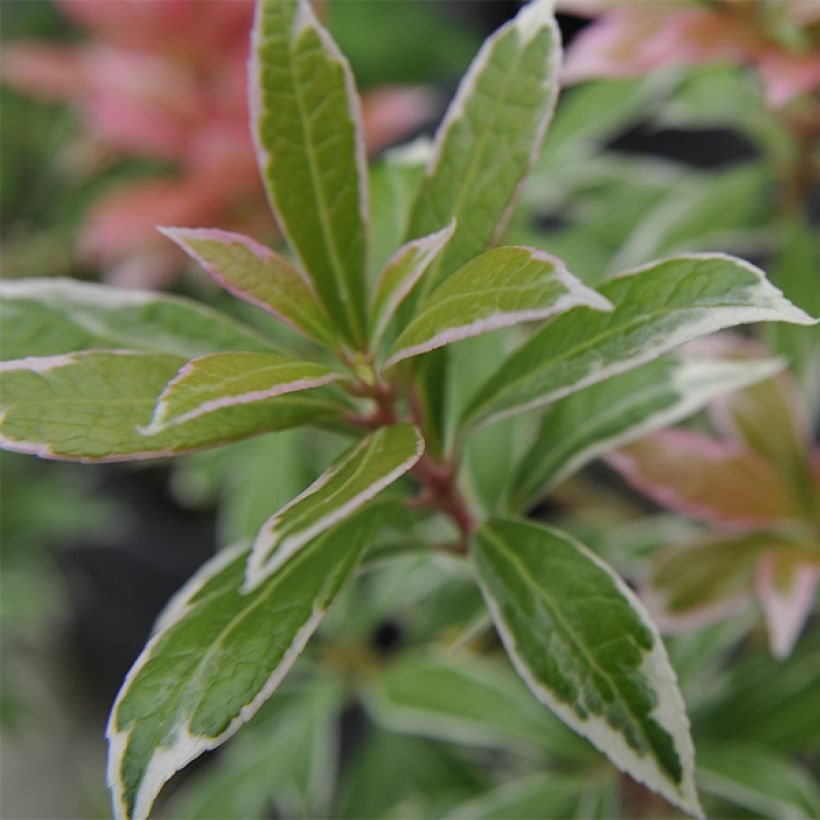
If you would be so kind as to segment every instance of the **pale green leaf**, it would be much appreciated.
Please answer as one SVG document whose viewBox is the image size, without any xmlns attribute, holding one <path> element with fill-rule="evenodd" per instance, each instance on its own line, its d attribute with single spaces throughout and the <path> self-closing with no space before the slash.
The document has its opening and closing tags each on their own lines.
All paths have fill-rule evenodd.
<svg viewBox="0 0 820 820">
<path fill-rule="evenodd" d="M 550 0 L 535 0 L 486 40 L 464 78 L 438 132 L 433 153 L 410 222 L 408 235 L 413 238 L 428 234 L 455 218 L 459 221 L 456 233 L 424 284 L 431 287 L 479 253 L 499 235 L 523 179 L 539 151 L 557 97 L 561 47 Z"/>
<path fill-rule="evenodd" d="M 507 666 L 496 661 L 474 657 L 448 657 L 444 654 L 421 656 L 412 654 L 401 658 L 389 666 L 383 675 L 374 679 L 366 691 L 366 704 L 381 724 L 393 730 L 459 743 L 507 747 L 516 750 L 548 750 L 565 760 L 582 761 L 596 760 L 597 755 L 534 700 L 526 688 Z"/>
<path fill-rule="evenodd" d="M 700 814 L 694 783 L 693 749 L 684 705 L 662 642 L 641 603 L 621 579 L 599 558 L 564 533 L 529 522 L 497 519 L 488 522 L 477 532 L 473 545 L 479 582 L 500 636 L 518 672 L 536 696 L 572 728 L 602 750 L 616 766 L 690 813 Z"/>
<path fill-rule="evenodd" d="M 766 747 L 731 743 L 723 743 L 698 750 L 698 784 L 702 790 L 750 810 L 763 817 L 781 820 L 809 820 L 820 816 L 820 790 L 815 779 L 796 763 Z"/>
<path fill-rule="evenodd" d="M 593 313 L 582 309 L 555 319 L 510 356 L 479 391 L 464 419 L 469 424 L 478 424 L 542 406 L 585 387 L 660 357 L 663 353 L 693 339 L 724 328 L 757 321 L 781 321 L 810 325 L 815 321 L 786 300 L 759 269 L 746 262 L 721 254 L 695 254 L 665 259 L 619 275 L 598 286 L 599 292 L 616 306 L 611 313 Z"/>
<path fill-rule="evenodd" d="M 570 395 L 554 403 L 545 414 L 538 437 L 521 464 L 513 496 L 514 506 L 521 508 L 598 456 L 653 431 L 669 426 L 696 412 L 717 396 L 755 383 L 779 371 L 784 364 L 778 360 L 758 360 L 753 362 L 665 357 Z"/>
<path fill-rule="evenodd" d="M 191 357 L 223 350 L 271 350 L 275 346 L 254 330 L 205 306 L 184 298 L 146 291 L 130 290 L 60 278 L 0 281 L 0 319 L 2 323 L 2 359 L 9 360 L 32 356 L 50 356 L 79 350 L 100 349 L 134 349 Z"/>
<path fill-rule="evenodd" d="M 290 245 L 302 261 L 330 315 L 351 343 L 363 343 L 365 324 L 365 277 L 367 269 L 367 242 L 366 229 L 368 204 L 367 173 L 358 100 L 350 67 L 326 30 L 320 25 L 307 0 L 259 0 L 253 34 L 250 74 L 253 129 L 260 167 L 273 209 Z"/>
<path fill-rule="evenodd" d="M 307 543 L 329 527 L 349 516 L 412 468 L 422 455 L 424 443 L 420 433 L 413 425 L 403 423 L 380 428 L 346 451 L 309 487 L 271 517 L 261 529 L 254 544 L 247 571 L 247 588 L 253 589 Z"/>
<path fill-rule="evenodd" d="M 143 431 L 145 435 L 154 435 L 174 426 L 186 423 L 224 408 L 260 403 L 279 396 L 320 387 L 341 378 L 342 374 L 332 368 L 312 362 L 295 360 L 272 353 L 237 352 L 213 354 L 193 359 L 185 364 L 163 390 L 158 399 L 151 422 Z"/>
<path fill-rule="evenodd" d="M 384 266 L 372 297 L 370 313 L 372 330 L 371 335 L 374 344 L 380 339 L 398 307 L 413 289 L 419 280 L 446 246 L 455 231 L 456 225 L 454 220 L 450 225 L 428 236 L 408 242 L 399 249 Z"/>
<path fill-rule="evenodd" d="M 205 565 L 174 598 L 158 622 L 157 631 L 128 674 L 111 713 L 107 733 L 109 741 L 109 785 L 113 792 L 115 814 L 120 820 L 145 818 L 163 784 L 178 770 L 205 751 L 219 746 L 240 728 L 273 693 L 300 654 L 342 586 L 354 570 L 374 530 L 376 512 L 368 511 L 324 533 L 280 568 L 250 594 L 241 591 L 249 551 L 241 548 L 223 551 Z"/>
<path fill-rule="evenodd" d="M 86 461 L 117 461 L 161 457 L 222 444 L 253 435 L 297 426 L 337 415 L 339 410 L 318 392 L 280 396 L 252 405 L 229 406 L 156 435 L 144 435 L 139 431 L 150 423 L 158 396 L 185 364 L 184 358 L 156 353 L 115 351 L 89 351 L 59 356 L 24 359 L 0 364 L 0 444 L 5 449 L 56 459 Z"/>
<path fill-rule="evenodd" d="M 256 306 L 289 324 L 304 335 L 325 346 L 332 346 L 334 333 L 327 312 L 316 296 L 311 285 L 297 269 L 279 254 L 245 236 L 218 230 L 174 228 L 160 228 L 162 233 L 177 244 L 209 273 L 215 281 L 235 296 Z"/>
<path fill-rule="evenodd" d="M 487 251 L 464 265 L 432 293 L 394 344 L 387 365 L 392 365 L 404 359 L 423 354 L 442 346 L 487 332 L 528 321 L 540 320 L 582 306 L 603 311 L 611 309 L 609 302 L 584 285 L 568 272 L 561 261 L 543 252 L 524 247 L 503 246 Z"/>
</svg>

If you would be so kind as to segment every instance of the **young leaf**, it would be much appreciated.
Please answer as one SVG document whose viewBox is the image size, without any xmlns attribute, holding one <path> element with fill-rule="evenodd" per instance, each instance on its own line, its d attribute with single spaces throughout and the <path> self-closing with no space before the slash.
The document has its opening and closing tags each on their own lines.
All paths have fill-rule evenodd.
<svg viewBox="0 0 820 820">
<path fill-rule="evenodd" d="M 486 248 L 503 225 L 522 180 L 539 151 L 557 96 L 561 48 L 550 0 L 535 0 L 486 40 L 464 78 L 436 136 L 435 147 L 411 217 L 408 234 L 412 238 L 427 235 L 455 217 L 459 222 L 454 236 L 424 283 L 425 292 Z"/>
<path fill-rule="evenodd" d="M 0 316 L 2 320 L 2 359 L 8 360 L 37 356 L 51 356 L 80 350 L 101 349 L 131 349 L 178 355 L 186 358 L 218 351 L 239 350 L 256 351 L 271 350 L 275 346 L 251 328 L 192 300 L 147 291 L 129 290 L 59 278 L 0 281 Z"/>
<path fill-rule="evenodd" d="M 333 332 L 330 320 L 323 306 L 317 299 L 312 287 L 299 271 L 285 259 L 268 248 L 245 236 L 218 230 L 171 228 L 159 228 L 160 231 L 200 264 L 219 284 L 235 296 L 275 316 L 306 336 L 325 346 L 333 346 Z"/>
<path fill-rule="evenodd" d="M 386 728 L 458 743 L 508 747 L 514 749 L 547 750 L 565 760 L 588 761 L 597 757 L 594 751 L 547 712 L 541 708 L 509 668 L 496 662 L 474 658 L 449 658 L 445 655 L 424 657 L 409 655 L 392 664 L 381 677 L 376 678 L 367 690 L 366 705 Z"/>
<path fill-rule="evenodd" d="M 153 435 L 221 409 L 266 401 L 278 396 L 319 387 L 341 378 L 342 374 L 324 365 L 291 359 L 272 353 L 237 352 L 212 354 L 194 359 L 186 363 L 161 392 L 150 423 L 142 432 L 146 435 Z"/>
<path fill-rule="evenodd" d="M 250 72 L 253 130 L 260 169 L 273 208 L 289 244 L 305 266 L 332 318 L 350 342 L 361 343 L 365 336 L 365 273 L 367 269 L 367 243 L 366 230 L 368 203 L 367 176 L 359 104 L 350 67 L 326 30 L 318 22 L 307 0 L 259 0 L 253 34 Z"/>
<path fill-rule="evenodd" d="M 367 511 L 322 534 L 249 594 L 241 591 L 248 553 L 246 549 L 227 549 L 208 562 L 173 599 L 158 623 L 157 631 L 129 672 L 112 710 L 107 731 L 110 746 L 108 776 L 117 819 L 138 820 L 146 817 L 160 788 L 173 774 L 204 751 L 219 746 L 250 719 L 281 682 L 316 629 L 341 587 L 353 572 L 375 527 L 377 511 Z"/>
<path fill-rule="evenodd" d="M 720 254 L 693 254 L 661 260 L 617 276 L 598 286 L 599 292 L 616 306 L 611 313 L 572 312 L 551 322 L 511 355 L 479 391 L 465 417 L 465 423 L 479 424 L 542 406 L 571 393 L 652 360 L 677 346 L 714 331 L 744 323 L 763 321 L 783 321 L 807 325 L 816 321 L 787 301 L 758 268 L 739 259 Z"/>
<path fill-rule="evenodd" d="M 397 308 L 412 290 L 425 272 L 446 246 L 455 231 L 456 224 L 453 220 L 448 226 L 435 233 L 407 243 L 398 250 L 385 265 L 381 273 L 371 301 L 371 335 L 373 344 L 378 343 Z"/>
<path fill-rule="evenodd" d="M 583 284 L 568 272 L 561 261 L 543 252 L 524 247 L 498 247 L 482 254 L 462 267 L 433 292 L 394 344 L 387 365 L 391 366 L 404 359 L 423 354 L 442 346 L 483 333 L 528 321 L 538 320 L 582 306 L 605 311 L 612 307 L 607 300 Z"/>
<path fill-rule="evenodd" d="M 59 356 L 24 359 L 0 364 L 0 444 L 6 449 L 55 459 L 85 461 L 115 461 L 162 457 L 221 444 L 254 435 L 296 426 L 335 416 L 340 411 L 323 396 L 286 395 L 255 404 L 227 407 L 206 416 L 155 435 L 143 435 L 138 431 L 150 423 L 156 402 L 166 384 L 177 375 L 185 360 L 175 356 L 142 352 L 112 351 L 88 351 Z"/>
<path fill-rule="evenodd" d="M 618 767 L 690 813 L 700 814 L 694 783 L 693 749 L 683 702 L 661 640 L 639 600 L 602 560 L 562 532 L 528 522 L 498 519 L 487 522 L 476 534 L 473 547 L 479 582 L 499 634 L 515 666 L 536 696 L 577 732 L 590 740 Z"/>
<path fill-rule="evenodd" d="M 515 508 L 523 508 L 544 492 L 598 456 L 658 429 L 666 427 L 696 412 L 718 395 L 745 387 L 766 378 L 779 371 L 784 364 L 779 360 L 759 360 L 751 362 L 665 357 L 567 396 L 550 406 L 542 422 L 540 433 L 521 464 L 513 494 Z"/>
<path fill-rule="evenodd" d="M 345 452 L 310 486 L 266 522 L 256 539 L 248 562 L 246 584 L 247 589 L 255 588 L 307 543 L 329 527 L 349 516 L 412 468 L 423 453 L 424 443 L 419 431 L 411 424 L 397 424 L 379 429 Z"/>
</svg>

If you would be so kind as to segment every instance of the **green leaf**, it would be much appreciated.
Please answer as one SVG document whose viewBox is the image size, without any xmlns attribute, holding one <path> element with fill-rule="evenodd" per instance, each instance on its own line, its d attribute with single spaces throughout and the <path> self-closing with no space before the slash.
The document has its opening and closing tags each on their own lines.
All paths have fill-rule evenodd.
<svg viewBox="0 0 820 820">
<path fill-rule="evenodd" d="M 365 274 L 367 270 L 367 172 L 358 99 L 349 65 L 326 30 L 318 22 L 307 0 L 261 0 L 257 5 L 250 72 L 253 129 L 261 172 L 274 210 L 290 246 L 303 263 L 330 315 L 350 342 L 363 344 L 365 325 Z"/>
<path fill-rule="evenodd" d="M 158 399 L 151 422 L 142 432 L 146 435 L 153 435 L 225 408 L 260 403 L 279 396 L 320 387 L 343 377 L 338 371 L 321 364 L 295 360 L 271 353 L 238 352 L 213 354 L 193 359 L 185 364 L 163 390 Z"/>
<path fill-rule="evenodd" d="M 48 356 L 88 349 L 133 349 L 191 357 L 222 350 L 270 350 L 275 346 L 251 328 L 192 300 L 147 291 L 129 290 L 59 278 L 0 281 L 0 318 L 2 322 L 2 359 L 9 360 L 32 356 Z"/>
<path fill-rule="evenodd" d="M 586 783 L 583 778 L 551 773 L 545 774 L 539 773 L 505 783 L 489 790 L 457 806 L 445 815 L 445 820 L 531 820 L 535 818 L 560 818 L 578 816 L 573 812 Z M 579 815 L 587 819 L 590 815 Z"/>
<path fill-rule="evenodd" d="M 407 243 L 400 248 L 386 264 L 381 273 L 371 300 L 371 338 L 374 345 L 379 341 L 400 304 L 409 294 L 426 271 L 447 245 L 456 227 L 455 220 L 448 226 L 433 234 Z"/>
<path fill-rule="evenodd" d="M 256 538 L 247 568 L 247 588 L 252 590 L 306 544 L 325 530 L 350 515 L 411 469 L 421 456 L 424 449 L 424 442 L 418 430 L 412 425 L 403 423 L 380 428 L 345 452 L 311 485 L 267 521 Z"/>
<path fill-rule="evenodd" d="M 427 235 L 455 217 L 459 224 L 448 248 L 425 281 L 426 290 L 479 253 L 500 233 L 522 180 L 538 153 L 558 95 L 558 75 L 561 53 L 558 30 L 553 17 L 549 0 L 535 0 L 486 40 L 464 78 L 436 136 L 435 147 L 411 217 L 408 234 L 412 238 Z"/>
<path fill-rule="evenodd" d="M 602 560 L 562 532 L 528 522 L 498 519 L 487 522 L 476 534 L 473 547 L 481 588 L 504 646 L 533 693 L 578 733 L 586 737 L 618 767 L 690 813 L 700 814 L 694 783 L 693 749 L 684 705 L 662 642 L 642 605 L 626 585 Z"/>
<path fill-rule="evenodd" d="M 746 262 L 721 254 L 694 254 L 662 260 L 612 278 L 598 287 L 599 292 L 616 306 L 611 313 L 592 313 L 582 309 L 556 319 L 536 334 L 506 360 L 479 391 L 464 419 L 469 424 L 483 423 L 542 406 L 585 387 L 637 367 L 690 340 L 727 327 L 758 321 L 783 321 L 807 325 L 816 322 L 785 299 L 759 269 Z"/>
<path fill-rule="evenodd" d="M 508 747 L 517 750 L 547 750 L 565 760 L 589 762 L 598 756 L 537 703 L 509 668 L 495 661 L 473 657 L 450 658 L 442 654 L 429 656 L 407 655 L 390 665 L 384 674 L 372 682 L 366 693 L 367 706 L 381 723 L 391 729 L 457 743 Z"/>
<path fill-rule="evenodd" d="M 798 765 L 768 748 L 744 744 L 723 743 L 698 750 L 698 784 L 702 790 L 741 806 L 763 817 L 785 820 L 809 820 L 820 816 L 820 791 L 814 778 Z"/>
<path fill-rule="evenodd" d="M 522 462 L 513 494 L 515 508 L 522 508 L 556 484 L 598 456 L 653 431 L 669 426 L 694 413 L 719 395 L 742 388 L 766 378 L 782 369 L 783 363 L 774 359 L 751 362 L 665 357 L 571 394 L 552 405 L 544 417 L 538 437 Z"/>
<path fill-rule="evenodd" d="M 157 631 L 128 674 L 112 710 L 107 731 L 109 742 L 109 785 L 113 792 L 115 813 L 119 819 L 145 818 L 162 785 L 178 770 L 205 751 L 219 746 L 248 721 L 275 690 L 296 660 L 341 588 L 352 574 L 374 530 L 375 514 L 368 511 L 326 532 L 281 567 L 250 594 L 241 592 L 248 554 L 244 548 L 225 550 L 207 563 L 174 598 L 157 623 Z"/>
<path fill-rule="evenodd" d="M 541 320 L 579 306 L 605 311 L 611 309 L 609 302 L 584 285 L 568 272 L 561 261 L 543 252 L 524 247 L 498 247 L 484 253 L 464 265 L 431 294 L 393 345 L 387 366 L 448 344 L 494 330 L 528 321 Z"/>
<path fill-rule="evenodd" d="M 160 228 L 161 232 L 199 263 L 219 284 L 235 296 L 275 316 L 323 346 L 332 347 L 334 335 L 330 320 L 323 305 L 319 302 L 309 281 L 288 261 L 268 248 L 243 235 L 217 230 L 174 228 Z"/>
<path fill-rule="evenodd" d="M 337 415 L 339 410 L 322 395 L 285 395 L 252 405 L 228 407 L 155 435 L 143 435 L 138 431 L 150 424 L 155 404 L 165 385 L 176 376 L 186 360 L 173 356 L 142 352 L 110 351 L 88 351 L 59 356 L 32 358 L 3 363 L 0 367 L 0 442 L 4 449 L 56 459 L 86 461 L 115 461 L 162 457 L 222 444 L 253 435 L 297 426 Z"/>
</svg>

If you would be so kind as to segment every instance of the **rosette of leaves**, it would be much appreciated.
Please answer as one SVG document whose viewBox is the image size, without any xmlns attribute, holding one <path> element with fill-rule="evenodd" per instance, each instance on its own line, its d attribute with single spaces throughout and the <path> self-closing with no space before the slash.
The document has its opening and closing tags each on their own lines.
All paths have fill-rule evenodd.
<svg viewBox="0 0 820 820">
<path fill-rule="evenodd" d="M 163 783 L 188 762 L 232 736 L 275 691 L 381 529 L 409 502 L 418 515 L 450 521 L 457 539 L 425 545 L 454 553 L 473 575 L 512 663 L 536 699 L 605 753 L 616 766 L 692 814 L 698 814 L 692 746 L 683 701 L 658 632 L 637 598 L 611 568 L 573 537 L 522 517 L 527 502 L 556 480 L 607 449 L 691 413 L 718 393 L 755 382 L 777 370 L 780 362 L 680 361 L 667 355 L 680 344 L 728 326 L 767 320 L 812 324 L 753 265 L 718 253 L 671 257 L 609 278 L 593 291 L 554 257 L 527 247 L 496 246 L 520 186 L 541 145 L 557 97 L 560 43 L 549 0 L 531 2 L 483 44 L 442 122 L 405 228 L 405 242 L 372 277 L 368 265 L 368 187 L 358 103 L 350 67 L 305 0 L 259 0 L 249 84 L 260 172 L 292 257 L 286 258 L 245 237 L 214 230 L 164 230 L 231 293 L 290 324 L 305 340 L 299 351 L 278 349 L 257 331 L 185 299 L 51 280 L 3 283 L 2 445 L 55 460 L 108 461 L 170 456 L 301 425 L 321 425 L 349 437 L 349 446 L 306 490 L 270 516 L 251 546 L 229 547 L 207 563 L 172 600 L 125 682 L 109 717 L 109 781 L 118 818 L 145 818 Z M 509 335 L 494 334 L 482 353 L 458 342 L 528 322 L 524 343 L 505 356 Z M 547 408 L 549 422 L 517 458 L 530 425 L 515 425 L 521 413 Z"/>
</svg>

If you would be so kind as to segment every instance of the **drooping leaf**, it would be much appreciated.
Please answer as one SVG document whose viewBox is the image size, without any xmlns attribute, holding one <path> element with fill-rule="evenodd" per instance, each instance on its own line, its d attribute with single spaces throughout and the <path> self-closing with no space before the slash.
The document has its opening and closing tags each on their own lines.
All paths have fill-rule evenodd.
<svg viewBox="0 0 820 820">
<path fill-rule="evenodd" d="M 203 566 L 173 600 L 159 620 L 156 633 L 133 666 L 117 698 L 109 720 L 109 785 L 113 793 L 115 814 L 120 820 L 145 819 L 160 788 L 174 773 L 203 752 L 220 745 L 249 720 L 280 683 L 298 657 L 340 589 L 353 572 L 374 530 L 378 511 L 367 511 L 322 534 L 249 594 L 241 591 L 248 554 L 244 548 L 225 550 Z"/>
<path fill-rule="evenodd" d="M 780 360 L 760 360 L 753 362 L 665 357 L 567 396 L 551 406 L 543 419 L 538 437 L 522 462 L 516 481 L 513 504 L 520 508 L 535 500 L 537 496 L 600 455 L 650 432 L 670 425 L 696 412 L 718 395 L 738 389 L 768 377 L 782 368 Z"/>
<path fill-rule="evenodd" d="M 716 746 L 707 746 L 698 750 L 698 783 L 701 789 L 750 810 L 760 816 L 782 820 L 810 820 L 820 815 L 820 791 L 814 778 L 800 766 L 770 748 L 748 744 L 722 743 Z"/>
<path fill-rule="evenodd" d="M 60 278 L 0 281 L 0 318 L 3 330 L 0 354 L 5 361 L 31 356 L 51 356 L 80 350 L 101 349 L 133 349 L 191 357 L 218 351 L 236 350 L 261 351 L 274 349 L 274 345 L 254 330 L 214 310 L 185 298 L 146 291 L 130 290 Z"/>
<path fill-rule="evenodd" d="M 250 74 L 253 130 L 261 173 L 273 208 L 289 243 L 304 265 L 333 320 L 351 342 L 363 343 L 365 326 L 365 277 L 367 269 L 367 176 L 359 104 L 350 67 L 326 30 L 320 25 L 307 0 L 262 0 L 258 5 L 253 35 Z"/>
<path fill-rule="evenodd" d="M 774 467 L 754 452 L 686 429 L 671 429 L 654 432 L 608 455 L 607 460 L 637 489 L 665 506 L 716 526 L 736 530 L 748 530 L 799 517 L 797 502 L 791 496 L 785 483 Z"/>
<path fill-rule="evenodd" d="M 396 341 L 387 362 L 388 366 L 454 342 L 494 330 L 528 321 L 544 319 L 580 306 L 605 311 L 612 307 L 606 300 L 572 276 L 558 259 L 532 248 L 503 246 L 487 251 L 464 265 L 431 294 Z"/>
<path fill-rule="evenodd" d="M 262 528 L 254 543 L 247 570 L 247 588 L 253 589 L 307 543 L 329 527 L 349 516 L 412 468 L 422 455 L 424 442 L 418 430 L 412 425 L 403 423 L 380 428 L 345 452 L 309 487 L 269 519 Z"/>
<path fill-rule="evenodd" d="M 409 238 L 427 235 L 456 217 L 459 225 L 447 249 L 424 283 L 427 290 L 486 248 L 502 226 L 522 180 L 537 155 L 557 97 L 561 51 L 558 32 L 548 0 L 534 0 L 485 42 L 465 76 L 437 134 L 435 145 L 411 218 L 408 233 Z"/>
<path fill-rule="evenodd" d="M 150 423 L 155 405 L 166 384 L 176 376 L 186 359 L 157 353 L 113 351 L 88 351 L 58 356 L 24 359 L 0 364 L 0 444 L 6 449 L 55 459 L 85 461 L 115 461 L 162 457 L 225 443 L 254 435 L 334 417 L 340 411 L 327 398 L 313 391 L 307 395 L 285 395 L 253 405 L 228 407 L 155 435 L 143 435 L 139 431 Z"/>
<path fill-rule="evenodd" d="M 406 243 L 388 260 L 381 273 L 371 300 L 371 337 L 374 344 L 380 339 L 397 308 L 409 294 L 426 271 L 446 246 L 457 226 L 454 220 L 450 225 L 428 236 Z"/>
<path fill-rule="evenodd" d="M 330 320 L 324 307 L 318 300 L 312 287 L 299 271 L 285 259 L 268 248 L 243 235 L 217 230 L 174 228 L 161 228 L 161 232 L 197 261 L 215 281 L 235 296 L 281 319 L 309 338 L 326 346 L 333 346 L 333 332 Z"/>
<path fill-rule="evenodd" d="M 483 524 L 472 543 L 479 581 L 497 629 L 514 665 L 535 695 L 572 728 L 602 750 L 616 766 L 690 813 L 700 814 L 694 783 L 693 749 L 684 705 L 662 643 L 641 603 L 620 578 L 594 554 L 562 532 L 524 521 L 497 519 Z"/>
<path fill-rule="evenodd" d="M 586 386 L 599 382 L 650 361 L 677 346 L 711 332 L 740 324 L 759 321 L 784 321 L 807 325 L 815 321 L 790 303 L 765 278 L 761 270 L 741 260 L 721 254 L 695 254 L 658 261 L 607 280 L 597 290 L 616 307 L 611 313 L 593 313 L 582 309 L 557 318 L 530 339 L 504 362 L 478 393 L 466 415 L 465 423 L 479 424 L 547 404 Z"/>
<path fill-rule="evenodd" d="M 320 387 L 343 377 L 341 373 L 329 367 L 312 362 L 295 360 L 271 353 L 238 352 L 213 354 L 193 359 L 185 364 L 163 390 L 159 397 L 150 423 L 143 432 L 148 436 L 226 408 L 265 402 L 275 397 Z"/>
<path fill-rule="evenodd" d="M 374 679 L 367 691 L 367 704 L 380 722 L 390 729 L 427 736 L 451 742 L 549 751 L 566 760 L 585 761 L 596 759 L 596 754 L 539 705 L 512 672 L 500 663 L 473 657 L 449 658 L 442 654 L 430 656 L 408 655 L 393 663 L 381 677 Z"/>
</svg>

